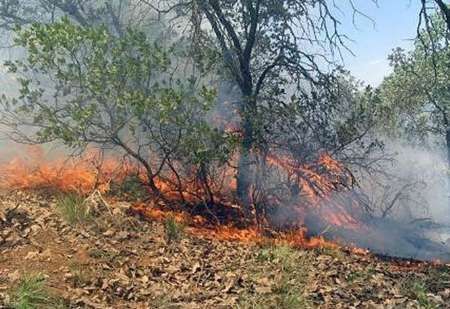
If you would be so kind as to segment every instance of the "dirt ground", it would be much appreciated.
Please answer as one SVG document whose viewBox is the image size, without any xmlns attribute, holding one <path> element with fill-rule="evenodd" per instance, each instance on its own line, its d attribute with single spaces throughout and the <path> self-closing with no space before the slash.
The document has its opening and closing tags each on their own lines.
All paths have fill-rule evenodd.
<svg viewBox="0 0 450 309">
<path fill-rule="evenodd" d="M 128 209 L 130 205 L 124 202 L 113 202 L 110 208 L 81 224 L 68 224 L 56 206 L 56 197 L 49 194 L 25 192 L 3 193 L 0 197 L 0 308 L 18 308 L 17 301 L 18 288 L 25 278 L 40 275 L 45 282 L 45 287 L 53 299 L 59 299 L 58 306 L 62 308 L 450 308 L 450 267 L 445 265 L 384 259 L 370 255 L 357 255 L 349 251 L 337 249 L 323 249 L 304 250 L 266 244 L 229 242 L 190 235 L 189 230 L 158 221 L 145 220 L 130 215 Z M 52 308 L 57 306 L 45 302 L 37 308 Z"/>
</svg>

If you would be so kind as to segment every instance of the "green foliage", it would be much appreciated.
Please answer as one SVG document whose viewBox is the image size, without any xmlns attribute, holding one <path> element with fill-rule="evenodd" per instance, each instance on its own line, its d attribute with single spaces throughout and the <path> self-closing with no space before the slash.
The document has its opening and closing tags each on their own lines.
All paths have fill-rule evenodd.
<svg viewBox="0 0 450 309">
<path fill-rule="evenodd" d="M 72 225 L 84 223 L 88 221 L 92 218 L 84 202 L 84 198 L 78 195 L 74 194 L 61 195 L 57 200 L 56 205 L 61 215 L 65 221 Z"/>
<path fill-rule="evenodd" d="M 132 200 L 141 200 L 148 197 L 148 189 L 144 186 L 143 182 L 137 175 L 132 175 L 127 177 L 122 181 L 118 183 L 114 181 L 111 185 L 110 193 L 115 196 L 119 196 L 131 199 Z"/>
<path fill-rule="evenodd" d="M 280 263 L 289 267 L 292 263 L 291 259 L 295 257 L 296 253 L 294 249 L 286 245 L 281 245 L 275 246 L 264 247 L 258 252 L 257 258 L 259 261 L 263 261 L 276 263 Z"/>
<path fill-rule="evenodd" d="M 445 136 L 449 121 L 450 95 L 449 89 L 450 85 L 448 77 L 450 73 L 450 46 L 448 45 L 447 32 L 442 16 L 437 15 L 433 17 L 433 28 L 422 30 L 420 38 L 416 39 L 413 50 L 407 51 L 400 48 L 395 49 L 389 57 L 394 72 L 385 79 L 380 88 L 380 100 L 377 105 L 381 117 L 380 122 L 386 133 L 395 136 L 400 135 L 414 140 L 418 138 L 423 141 L 429 136 L 438 134 Z"/>
<path fill-rule="evenodd" d="M 6 62 L 11 73 L 33 71 L 45 78 L 53 79 L 54 83 L 52 88 L 41 86 L 42 81 L 20 76 L 21 96 L 11 102 L 18 112 L 33 114 L 32 123 L 40 128 L 36 135 L 40 142 L 61 138 L 66 144 L 73 146 L 86 141 L 82 135 L 93 135 L 93 129 L 100 129 L 101 125 L 109 125 L 112 130 L 124 125 L 127 115 L 139 117 L 149 108 L 158 107 L 162 122 L 167 119 L 180 100 L 180 94 L 170 89 L 162 88 L 156 82 L 149 87 L 143 87 L 148 83 L 150 78 L 166 70 L 170 63 L 167 54 L 147 40 L 143 33 L 130 31 L 122 38 L 114 38 L 104 27 L 92 28 L 84 28 L 71 23 L 67 18 L 52 24 L 34 24 L 29 28 L 19 30 L 15 43 L 28 49 L 26 61 Z M 52 89 L 57 97 L 66 101 L 59 110 L 52 104 L 43 104 Z M 117 118 L 113 123 L 103 119 L 101 113 L 106 111 L 105 103 L 114 111 Z"/>
<path fill-rule="evenodd" d="M 45 284 L 45 278 L 41 275 L 30 275 L 22 278 L 16 287 L 13 288 L 11 292 L 11 304 L 12 308 L 17 309 L 51 308 L 66 308 L 63 301 L 61 299 L 51 296 Z"/>
<path fill-rule="evenodd" d="M 174 242 L 177 242 L 182 239 L 182 238 L 184 234 L 184 225 L 178 223 L 173 217 L 170 217 L 165 220 L 164 225 L 165 235 L 166 241 L 169 245 L 170 244 Z"/>
<path fill-rule="evenodd" d="M 161 173 L 177 173 L 180 178 L 202 165 L 206 170 L 213 165 L 224 165 L 235 148 L 235 139 L 227 133 L 211 128 L 208 122 L 208 115 L 214 106 L 216 95 L 215 89 L 207 87 L 190 75 L 179 80 L 175 74 L 177 47 L 164 48 L 150 39 L 141 31 L 129 29 L 118 37 L 105 27 L 82 27 L 64 18 L 59 21 L 48 24 L 35 23 L 29 27 L 17 30 L 16 44 L 26 49 L 26 59 L 6 63 L 10 73 L 16 76 L 20 83 L 20 96 L 9 98 L 3 96 L 0 102 L 6 111 L 0 122 L 11 129 L 14 136 L 19 140 L 34 143 L 59 141 L 72 148 L 84 148 L 88 143 L 121 150 L 143 166 L 150 181 Z M 182 167 L 175 171 L 175 166 Z"/>
</svg>

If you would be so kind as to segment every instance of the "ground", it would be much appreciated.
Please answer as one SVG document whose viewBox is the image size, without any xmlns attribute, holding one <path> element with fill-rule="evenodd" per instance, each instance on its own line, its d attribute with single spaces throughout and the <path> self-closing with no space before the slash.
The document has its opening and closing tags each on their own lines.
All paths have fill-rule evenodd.
<svg viewBox="0 0 450 309">
<path fill-rule="evenodd" d="M 445 265 L 388 259 L 371 255 L 358 255 L 350 250 L 322 248 L 306 250 L 268 243 L 230 242 L 206 237 L 194 236 L 185 228 L 174 221 L 145 220 L 129 212 L 129 203 L 111 201 L 109 209 L 95 209 L 92 215 L 77 223 L 76 215 L 64 213 L 58 204 L 54 195 L 19 191 L 0 195 L 0 308 L 450 308 L 450 268 Z"/>
</svg>

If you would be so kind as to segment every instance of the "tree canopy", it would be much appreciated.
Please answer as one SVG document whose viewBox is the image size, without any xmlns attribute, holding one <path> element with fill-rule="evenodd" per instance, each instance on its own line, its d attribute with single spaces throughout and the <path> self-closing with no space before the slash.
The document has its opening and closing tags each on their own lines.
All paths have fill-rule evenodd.
<svg viewBox="0 0 450 309">
<path fill-rule="evenodd" d="M 25 50 L 25 58 L 7 62 L 8 70 L 20 81 L 20 95 L 13 97 L 3 96 L 1 102 L 5 110 L 0 121 L 9 128 L 14 139 L 29 143 L 61 142 L 70 147 L 85 147 L 89 144 L 121 150 L 136 161 L 146 172 L 145 180 L 153 195 L 163 196 L 158 180 L 170 180 L 171 190 L 183 195 L 188 186 L 195 199 L 212 205 L 220 183 L 219 174 L 231 166 L 237 181 L 234 195 L 249 217 L 258 203 L 298 197 L 293 187 L 316 181 L 308 173 L 281 171 L 269 163 L 272 158 L 283 158 L 295 167 L 311 165 L 317 174 L 332 172 L 319 164 L 325 155 L 340 159 L 344 164 L 364 166 L 363 160 L 378 143 L 369 134 L 375 122 L 371 103 L 374 98 L 372 89 L 360 90 L 360 85 L 334 62 L 335 57 L 345 46 L 345 35 L 339 32 L 338 23 L 327 1 L 271 1 L 267 0 L 237 1 L 198 0 L 165 2 L 159 8 L 149 1 L 133 2 L 140 8 L 149 8 L 154 16 L 167 21 L 170 40 L 157 40 L 149 28 L 135 23 L 121 23 L 120 27 L 108 18 L 120 11 L 120 3 L 130 5 L 127 1 L 110 2 L 116 9 L 109 12 L 106 4 L 97 6 L 91 1 L 72 3 L 80 13 L 90 13 L 90 6 L 108 14 L 102 22 L 87 18 L 86 24 L 59 2 L 52 3 L 59 13 L 52 19 L 29 23 L 16 21 L 16 44 Z M 342 176 L 335 179 L 351 178 L 350 169 L 346 168 Z M 351 184 L 352 180 L 333 184 L 337 188 Z M 222 84 L 231 84 L 231 94 L 224 91 Z M 47 13 L 52 11 L 40 2 L 36 2 Z M 226 120 L 216 121 L 225 115 Z"/>
<path fill-rule="evenodd" d="M 450 124 L 449 120 L 450 96 L 450 86 L 448 77 L 450 73 L 450 51 L 446 23 L 442 16 L 437 14 L 432 18 L 434 27 L 430 29 L 424 28 L 415 42 L 413 50 L 407 51 L 397 48 L 389 57 L 394 70 L 392 74 L 386 78 L 380 88 L 383 102 L 381 107 L 388 131 L 397 135 L 403 132 L 403 136 L 409 135 L 410 140 L 419 139 L 422 143 L 434 136 L 442 136 L 445 146 L 450 147 Z"/>
</svg>

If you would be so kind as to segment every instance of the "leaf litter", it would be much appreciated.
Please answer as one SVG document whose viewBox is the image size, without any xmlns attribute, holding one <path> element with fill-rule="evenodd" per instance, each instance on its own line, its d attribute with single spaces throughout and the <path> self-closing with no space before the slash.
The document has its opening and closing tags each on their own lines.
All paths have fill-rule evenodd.
<svg viewBox="0 0 450 309">
<path fill-rule="evenodd" d="M 185 234 L 174 242 L 168 243 L 163 222 L 142 219 L 128 215 L 127 209 L 130 205 L 123 202 L 109 203 L 107 209 L 96 208 L 95 220 L 83 224 L 71 225 L 65 222 L 58 213 L 54 196 L 47 194 L 18 191 L 2 195 L 0 205 L 0 308 L 8 308 L 12 289 L 23 276 L 38 272 L 45 276 L 48 289 L 63 300 L 68 308 L 450 308 L 450 269 L 448 265 L 403 260 L 385 259 L 368 254 L 360 255 L 348 250 L 322 248 L 307 250 L 287 248 L 273 244 L 258 244 L 234 242 Z"/>
</svg>

